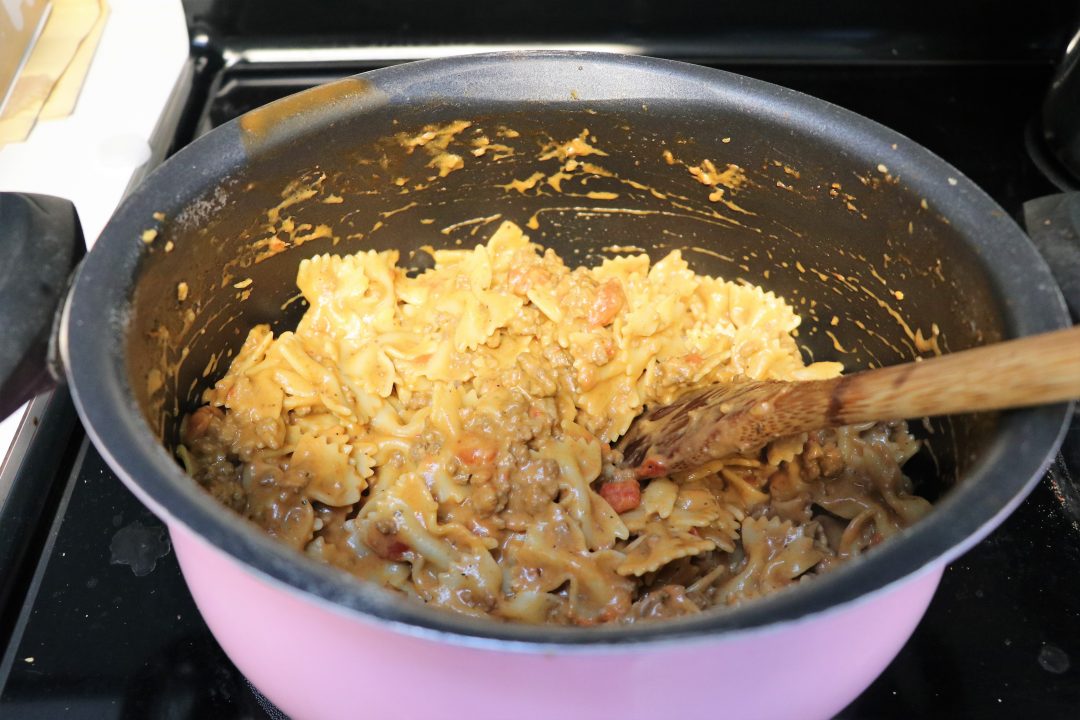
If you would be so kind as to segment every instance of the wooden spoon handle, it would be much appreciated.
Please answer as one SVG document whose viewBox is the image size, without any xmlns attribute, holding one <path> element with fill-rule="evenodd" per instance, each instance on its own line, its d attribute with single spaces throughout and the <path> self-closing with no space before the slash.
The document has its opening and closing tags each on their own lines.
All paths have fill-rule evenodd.
<svg viewBox="0 0 1080 720">
<path fill-rule="evenodd" d="M 898 419 L 1037 405 L 1080 397 L 1080 326 L 976 348 L 926 360 L 861 372 L 827 381 L 832 387 L 826 411 L 831 426 L 888 419 Z"/>
<path fill-rule="evenodd" d="M 670 404 L 648 409 L 617 444 L 627 466 L 632 467 L 641 479 L 697 467 L 731 454 L 755 451 L 774 439 L 793 434 L 858 423 L 911 418 L 1036 405 L 1080 397 L 1080 326 L 1073 328 L 972 349 L 940 357 L 823 380 L 799 382 L 755 381 L 707 386 L 682 395 Z"/>
</svg>

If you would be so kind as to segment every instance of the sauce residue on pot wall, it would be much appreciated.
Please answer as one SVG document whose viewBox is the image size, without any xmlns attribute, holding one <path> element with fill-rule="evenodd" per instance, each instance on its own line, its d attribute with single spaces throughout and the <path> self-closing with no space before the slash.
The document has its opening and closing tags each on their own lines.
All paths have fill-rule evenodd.
<svg viewBox="0 0 1080 720">
<path fill-rule="evenodd" d="M 696 156 L 685 140 L 655 140 L 661 168 L 669 167 L 688 181 L 666 182 L 662 191 L 643 178 L 628 177 L 610 168 L 611 152 L 589 126 L 568 137 L 532 138 L 536 145 L 528 150 L 525 137 L 517 129 L 476 119 L 459 119 L 394 133 L 374 143 L 368 155 L 356 158 L 356 172 L 369 174 L 359 180 L 313 167 L 287 184 L 261 223 L 255 223 L 244 250 L 225 264 L 218 282 L 223 289 L 245 277 L 242 270 L 315 240 L 362 240 L 384 231 L 390 218 L 406 214 L 421 227 L 437 222 L 421 214 L 446 204 L 441 185 L 477 163 L 505 163 L 509 173 L 493 185 L 510 196 L 566 198 L 570 202 L 537 208 L 518 220 L 544 237 L 549 217 L 558 228 L 560 217 L 658 216 L 694 220 L 715 230 L 762 236 L 761 249 L 774 269 L 788 262 L 774 260 L 769 242 L 802 237 L 799 231 L 753 211 L 753 194 L 781 188 L 805 199 L 835 199 L 850 212 L 866 220 L 856 197 L 838 181 L 814 186 L 792 162 L 766 158 L 757 169 L 719 158 Z M 901 251 L 884 253 L 881 273 L 868 258 L 858 258 L 866 269 L 861 278 L 816 265 L 826 258 L 798 263 L 800 274 L 829 288 L 827 293 L 814 292 L 814 299 L 796 289 L 791 299 L 812 322 L 803 332 L 828 332 L 833 347 L 855 367 L 881 364 L 870 341 L 906 357 L 941 352 L 938 327 L 916 328 L 907 319 L 902 306 L 904 291 L 887 283 L 882 274 L 890 264 L 908 262 Z M 299 122 L 312 100 L 329 103 L 351 102 L 373 90 L 362 81 L 353 79 L 319 89 L 318 99 L 305 93 L 243 117 L 240 129 L 260 142 L 275 134 L 275 126 Z M 161 365 L 166 376 L 175 376 L 186 356 L 186 346 L 213 324 L 223 326 L 238 316 L 236 309 L 218 308 L 204 318 L 195 283 L 185 278 L 187 309 L 180 332 L 162 330 L 158 339 L 171 349 L 161 357 L 175 360 Z M 831 292 L 864 294 L 900 326 L 903 336 L 899 345 L 865 319 L 831 312 L 826 299 Z M 458 245 L 492 222 L 506 218 L 506 211 L 461 218 L 443 225 L 438 232 Z M 669 232 L 672 246 L 724 261 L 750 283 L 751 259 L 711 249 Z M 379 211 L 350 210 L 350 198 L 358 195 L 407 196 L 400 205 Z M 856 176 L 868 192 L 899 181 L 897 177 L 878 168 Z M 646 252 L 645 248 L 622 244 L 585 251 L 585 257 Z M 329 221 L 310 221 L 309 208 L 342 205 L 341 215 Z M 852 323 L 859 332 L 840 343 L 838 323 Z M 201 376 L 213 375 L 226 357 L 215 353 Z M 415 168 L 395 158 L 420 153 L 428 158 Z M 233 302 L 243 302 L 256 290 L 236 287 Z M 940 266 L 929 271 L 945 282 Z M 760 269 L 763 257 L 751 251 Z M 760 273 L 769 281 L 769 268 Z M 193 399 L 194 382 L 187 393 Z"/>
<path fill-rule="evenodd" d="M 294 130 L 300 130 L 306 122 L 316 120 L 364 97 L 373 95 L 379 92 L 369 81 L 356 77 L 351 77 L 311 88 L 305 91 L 285 97 L 242 115 L 238 121 L 244 146 L 250 153 L 262 151 Z"/>
</svg>

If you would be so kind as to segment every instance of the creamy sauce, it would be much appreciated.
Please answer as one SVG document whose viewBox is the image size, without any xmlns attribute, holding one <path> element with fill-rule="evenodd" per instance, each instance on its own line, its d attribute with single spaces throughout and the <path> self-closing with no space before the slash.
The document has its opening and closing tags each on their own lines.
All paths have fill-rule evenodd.
<svg viewBox="0 0 1080 720">
<path fill-rule="evenodd" d="M 187 418 L 178 456 L 214 497 L 311 557 L 439 608 L 506 620 L 590 625 L 664 618 L 750 601 L 841 563 L 922 516 L 927 507 L 898 468 L 918 447 L 901 424 L 789 437 L 759 454 L 747 454 L 642 484 L 618 466 L 619 456 L 608 447 L 647 403 L 667 403 L 688 386 L 730 381 L 742 373 L 759 379 L 828 377 L 839 370 L 837 363 L 804 365 L 792 337 L 800 319 L 778 298 L 755 287 L 694 274 L 676 250 L 654 265 L 645 254 L 612 259 L 597 268 L 568 269 L 553 252 L 540 252 L 513 224 L 504 222 L 484 246 L 462 251 L 429 250 L 436 267 L 414 278 L 396 265 L 396 251 L 304 260 L 297 281 L 309 308 L 296 330 L 275 337 L 265 325 L 255 328 L 225 375 L 205 396 L 209 404 Z"/>
</svg>

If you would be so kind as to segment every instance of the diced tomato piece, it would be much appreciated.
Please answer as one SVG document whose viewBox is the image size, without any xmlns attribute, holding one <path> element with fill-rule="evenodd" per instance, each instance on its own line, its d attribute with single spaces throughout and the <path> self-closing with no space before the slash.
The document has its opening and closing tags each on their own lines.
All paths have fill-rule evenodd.
<svg viewBox="0 0 1080 720">
<path fill-rule="evenodd" d="M 406 543 L 400 540 L 397 533 L 384 534 L 371 526 L 365 538 L 365 544 L 381 558 L 396 562 L 401 562 L 409 559 L 408 555 L 411 551 L 411 547 Z"/>
<path fill-rule="evenodd" d="M 639 482 L 635 479 L 609 481 L 600 487 L 599 493 L 611 506 L 618 513 L 623 513 L 634 509 L 640 505 L 641 499 L 641 490 Z"/>
<path fill-rule="evenodd" d="M 528 269 L 521 266 L 516 266 L 510 269 L 508 276 L 508 283 L 512 291 L 518 294 L 523 294 L 527 291 L 526 280 Z"/>
<path fill-rule="evenodd" d="M 645 459 L 639 467 L 635 469 L 635 474 L 638 479 L 649 479 L 663 476 L 667 474 L 667 469 L 665 464 L 662 459 L 655 457 L 650 457 Z"/>
<path fill-rule="evenodd" d="M 456 457 L 467 466 L 479 466 L 489 464 L 494 461 L 498 450 L 494 445 L 476 437 L 465 437 L 461 441 L 455 453 Z"/>
<path fill-rule="evenodd" d="M 508 278 L 508 283 L 511 289 L 515 294 L 524 295 L 535 285 L 541 285 L 551 281 L 551 275 L 541 267 L 536 265 L 530 266 L 516 266 L 509 271 Z"/>
<path fill-rule="evenodd" d="M 219 408 L 208 405 L 199 408 L 188 417 L 184 434 L 186 442 L 190 443 L 202 437 L 207 431 L 212 420 L 216 418 L 220 419 L 224 417 L 223 413 Z"/>
<path fill-rule="evenodd" d="M 617 314 L 624 307 L 626 299 L 621 285 L 617 279 L 611 279 L 604 283 L 598 291 L 596 302 L 589 312 L 588 321 L 593 326 L 602 327 L 612 322 Z"/>
<path fill-rule="evenodd" d="M 399 541 L 392 541 L 387 550 L 387 556 L 388 558 L 399 562 L 405 559 L 405 555 L 411 550 L 408 545 Z"/>
</svg>

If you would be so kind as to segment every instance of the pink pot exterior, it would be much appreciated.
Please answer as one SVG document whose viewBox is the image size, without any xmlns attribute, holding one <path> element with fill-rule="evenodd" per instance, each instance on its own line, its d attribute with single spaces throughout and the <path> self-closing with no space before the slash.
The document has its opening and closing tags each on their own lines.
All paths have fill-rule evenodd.
<svg viewBox="0 0 1080 720">
<path fill-rule="evenodd" d="M 330 718 L 468 718 L 472 720 L 499 718 L 558 720 L 649 717 L 826 718 L 841 710 L 876 678 L 902 647 L 923 615 L 940 580 L 943 568 L 937 567 L 842 608 L 796 622 L 695 642 L 558 653 L 535 653 L 479 649 L 408 635 L 349 613 L 329 608 L 325 602 L 260 576 L 176 522 L 170 522 L 172 539 L 185 579 L 207 624 L 230 658 L 255 686 L 294 720 Z"/>
</svg>

